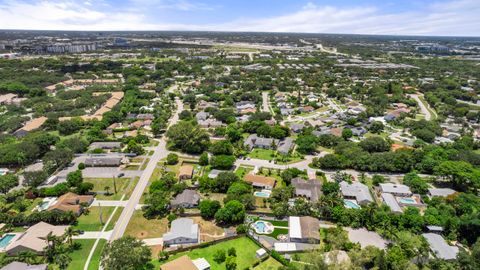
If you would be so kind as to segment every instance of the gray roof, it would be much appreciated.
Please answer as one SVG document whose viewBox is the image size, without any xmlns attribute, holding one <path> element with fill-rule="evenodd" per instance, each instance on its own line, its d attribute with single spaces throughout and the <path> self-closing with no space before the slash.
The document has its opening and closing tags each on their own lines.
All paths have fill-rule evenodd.
<svg viewBox="0 0 480 270">
<path fill-rule="evenodd" d="M 435 253 L 436 257 L 442 259 L 447 260 L 451 260 L 456 259 L 456 257 L 459 251 L 458 247 L 448 245 L 448 244 L 441 235 L 433 233 L 425 233 L 421 235 L 426 239 L 430 246 L 431 250 Z"/>
<path fill-rule="evenodd" d="M 400 184 L 386 183 L 381 183 L 380 186 L 381 191 L 387 193 L 394 193 L 398 194 L 411 195 L 412 193 L 409 187 L 405 185 Z"/>
<path fill-rule="evenodd" d="M 0 269 L 3 270 L 46 270 L 48 265 L 47 264 L 31 265 L 26 264 L 26 263 L 14 261 Z"/>
<path fill-rule="evenodd" d="M 341 190 L 343 196 L 351 197 L 355 197 L 358 203 L 368 203 L 373 202 L 373 199 L 371 195 L 367 186 L 359 182 L 355 182 L 351 184 L 348 183 L 344 181 L 343 180 L 340 184 Z"/>
<path fill-rule="evenodd" d="M 181 218 L 174 220 L 171 224 L 171 228 L 169 232 L 163 235 L 163 240 L 165 241 L 169 241 L 177 238 L 182 237 L 190 239 L 194 239 L 198 238 L 198 224 L 194 224 L 192 219 L 186 218 Z"/>
<path fill-rule="evenodd" d="M 206 120 L 208 118 L 209 114 L 209 113 L 202 111 L 200 113 L 199 111 L 196 115 L 196 119 L 199 120 Z"/>
<path fill-rule="evenodd" d="M 428 191 L 430 196 L 436 196 L 445 197 L 450 195 L 456 193 L 456 191 L 452 189 L 448 188 L 429 188 Z"/>
<path fill-rule="evenodd" d="M 265 138 L 259 137 L 255 134 L 252 134 L 245 140 L 244 145 L 249 147 L 250 149 L 255 147 L 270 148 L 273 142 L 276 144 L 278 144 L 278 140 L 270 138 Z"/>
<path fill-rule="evenodd" d="M 294 145 L 294 141 L 293 138 L 288 137 L 281 141 L 280 140 L 278 147 L 277 146 L 277 151 L 283 154 L 288 154 L 288 152 L 292 149 Z"/>
<path fill-rule="evenodd" d="M 221 172 L 225 172 L 225 171 L 214 169 L 213 170 L 212 169 L 208 175 L 209 178 L 216 178 Z"/>
<path fill-rule="evenodd" d="M 89 149 L 108 149 L 121 148 L 121 142 L 94 142 L 90 144 Z"/>
<path fill-rule="evenodd" d="M 290 129 L 295 132 L 299 132 L 303 130 L 305 127 L 306 126 L 302 123 L 293 123 L 290 125 Z"/>
<path fill-rule="evenodd" d="M 121 163 L 122 158 L 120 157 L 90 157 L 86 159 L 85 160 L 85 165 L 88 166 L 119 166 Z"/>
<path fill-rule="evenodd" d="M 171 202 L 171 205 L 174 206 L 182 204 L 190 204 L 194 205 L 198 204 L 198 203 L 200 199 L 200 195 L 195 190 L 185 189 L 182 193 L 178 194 Z"/>
<path fill-rule="evenodd" d="M 403 211 L 402 209 L 393 195 L 389 193 L 382 193 L 381 196 L 385 204 L 389 206 L 392 212 L 397 213 L 402 213 Z"/>
<path fill-rule="evenodd" d="M 321 189 L 321 184 L 318 180 L 312 179 L 314 180 L 305 180 L 301 178 L 298 177 L 291 180 L 291 184 L 295 189 L 295 194 L 298 196 L 304 196 L 310 198 L 310 200 L 314 202 L 318 201 L 320 194 L 322 194 Z"/>
</svg>

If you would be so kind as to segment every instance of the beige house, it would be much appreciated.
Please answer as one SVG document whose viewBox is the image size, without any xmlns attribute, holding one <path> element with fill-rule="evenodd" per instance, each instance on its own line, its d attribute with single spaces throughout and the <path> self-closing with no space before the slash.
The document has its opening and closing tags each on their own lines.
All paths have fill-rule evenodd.
<svg viewBox="0 0 480 270">
<path fill-rule="evenodd" d="M 194 167 L 191 165 L 184 165 L 180 167 L 178 177 L 179 180 L 183 180 L 192 179 L 194 171 Z"/>
<path fill-rule="evenodd" d="M 25 251 L 29 251 L 34 252 L 38 254 L 42 253 L 47 244 L 46 237 L 50 233 L 55 236 L 62 236 L 66 230 L 70 226 L 56 226 L 43 222 L 39 222 L 28 229 L 15 241 L 5 248 L 8 255 L 16 255 L 20 253 Z"/>
</svg>

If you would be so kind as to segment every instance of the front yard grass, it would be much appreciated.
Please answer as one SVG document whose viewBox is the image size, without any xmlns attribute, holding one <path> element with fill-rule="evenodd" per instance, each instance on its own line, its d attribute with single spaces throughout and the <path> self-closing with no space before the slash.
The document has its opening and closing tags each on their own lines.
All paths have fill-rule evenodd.
<svg viewBox="0 0 480 270">
<path fill-rule="evenodd" d="M 168 232 L 168 221 L 166 218 L 160 219 L 146 219 L 143 215 L 143 211 L 139 210 L 135 210 L 133 215 L 125 231 L 125 235 L 129 235 L 141 239 L 162 237 L 164 233 Z"/>
<path fill-rule="evenodd" d="M 120 200 L 123 194 L 129 194 L 135 186 L 138 179 L 134 179 L 133 181 L 130 181 L 130 178 L 116 178 L 115 181 L 117 188 L 117 193 L 113 194 L 114 192 L 114 185 L 113 178 L 85 178 L 83 182 L 88 182 L 94 184 L 93 191 L 96 192 L 104 192 L 106 186 L 110 187 L 109 192 L 112 193 L 111 195 L 99 194 L 96 197 L 97 200 Z M 128 200 L 128 197 L 124 198 Z"/>
<path fill-rule="evenodd" d="M 100 239 L 94 252 L 91 259 L 90 263 L 88 267 L 89 270 L 95 270 L 99 269 L 100 264 L 101 256 L 103 249 L 107 242 L 105 239 Z"/>
<path fill-rule="evenodd" d="M 248 157 L 253 158 L 266 160 L 270 161 L 274 159 L 275 153 L 275 151 L 270 149 L 264 149 L 254 148 L 248 155 Z"/>
<path fill-rule="evenodd" d="M 226 252 L 232 247 L 236 249 L 236 257 L 237 269 L 245 269 L 251 266 L 257 260 L 255 251 L 260 248 L 255 242 L 246 237 L 242 237 L 240 238 L 223 242 L 203 248 L 196 249 L 186 252 L 181 252 L 174 255 L 169 258 L 169 261 L 175 259 L 184 255 L 188 255 L 192 259 L 205 258 L 209 262 L 211 266 L 211 270 L 225 270 L 225 263 L 219 264 L 213 260 L 215 253 L 219 250 L 223 250 Z M 156 261 L 151 262 L 154 264 L 156 269 L 159 268 L 157 267 L 165 262 L 160 263 Z"/>
<path fill-rule="evenodd" d="M 80 243 L 81 245 L 80 249 L 76 250 L 69 254 L 69 256 L 72 260 L 69 265 L 67 269 L 70 270 L 83 269 L 86 262 L 88 256 L 94 244 L 95 240 L 96 239 L 77 239 L 73 241 L 76 243 Z"/>
<path fill-rule="evenodd" d="M 103 207 L 93 206 L 89 208 L 89 214 L 82 214 L 77 220 L 77 224 L 73 227 L 78 230 L 91 231 L 101 231 L 103 227 L 112 213 L 115 207 Z M 110 224 L 114 224 L 116 221 L 115 216 L 118 220 L 118 215 L 116 213 Z M 102 219 L 103 223 L 100 222 L 100 210 L 102 214 Z M 124 209 L 118 209 L 117 212 L 122 210 Z"/>
<path fill-rule="evenodd" d="M 239 166 L 235 172 L 235 173 L 239 178 L 243 179 L 244 176 L 254 169 L 253 167 L 241 166 Z"/>
</svg>

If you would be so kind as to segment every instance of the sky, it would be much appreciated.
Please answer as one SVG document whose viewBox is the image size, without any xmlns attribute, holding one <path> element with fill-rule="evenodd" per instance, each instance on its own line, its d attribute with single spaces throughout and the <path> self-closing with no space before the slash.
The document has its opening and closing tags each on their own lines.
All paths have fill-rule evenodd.
<svg viewBox="0 0 480 270">
<path fill-rule="evenodd" d="M 305 0 L 124 0 L 119 1 L 109 0 L 0 0 L 0 29 L 57 30 L 184 30 L 217 31 L 278 32 L 332 33 L 349 34 L 425 35 L 444 36 L 480 36 L 480 0 Z"/>
</svg>

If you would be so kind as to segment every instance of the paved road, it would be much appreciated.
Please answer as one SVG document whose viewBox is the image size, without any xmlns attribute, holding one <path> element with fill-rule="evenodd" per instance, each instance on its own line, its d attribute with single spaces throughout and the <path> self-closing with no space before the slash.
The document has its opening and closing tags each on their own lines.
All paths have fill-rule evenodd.
<svg viewBox="0 0 480 270">
<path fill-rule="evenodd" d="M 264 112 L 270 112 L 269 105 L 269 96 L 267 91 L 263 91 L 265 92 L 262 92 L 262 106 L 261 111 Z"/>
<path fill-rule="evenodd" d="M 159 141 L 154 153 L 150 158 L 148 164 L 140 177 L 139 181 L 134 190 L 115 226 L 111 236 L 110 241 L 117 239 L 123 236 L 123 235 L 139 201 L 150 179 L 153 172 L 157 165 L 157 162 L 167 156 L 168 152 L 166 148 L 166 140 L 162 137 Z M 178 122 L 179 117 L 178 116 L 181 111 L 183 111 L 183 104 L 180 99 L 176 98 L 177 109 L 174 115 L 170 120 L 169 126 Z"/>
<path fill-rule="evenodd" d="M 71 237 L 74 239 L 104 239 L 108 240 L 111 236 L 112 231 L 86 231 L 82 234 Z"/>
<path fill-rule="evenodd" d="M 432 115 L 428 109 L 425 105 L 420 99 L 418 94 L 411 94 L 410 96 L 414 99 L 415 99 L 419 106 L 422 112 L 425 116 L 425 120 L 429 121 L 430 120 L 432 119 Z"/>
</svg>

